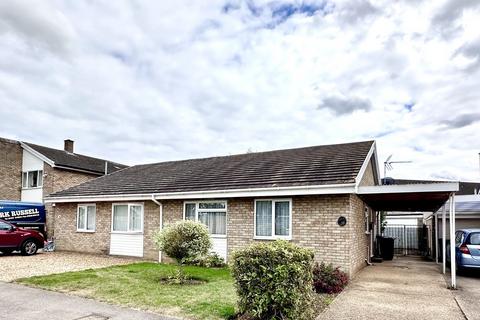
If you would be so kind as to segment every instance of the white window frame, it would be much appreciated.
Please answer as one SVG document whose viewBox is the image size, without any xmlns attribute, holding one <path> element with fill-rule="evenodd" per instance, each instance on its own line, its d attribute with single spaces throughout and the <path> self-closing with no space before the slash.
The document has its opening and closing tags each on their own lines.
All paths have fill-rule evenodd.
<svg viewBox="0 0 480 320">
<path fill-rule="evenodd" d="M 253 238 L 260 240 L 275 240 L 279 239 L 286 240 L 292 240 L 292 210 L 292 198 L 274 198 L 272 199 L 254 199 L 254 223 Z M 272 201 L 272 231 L 271 236 L 257 236 L 256 233 L 257 228 L 256 227 L 257 223 L 256 218 L 256 210 L 258 201 Z M 289 202 L 289 235 L 285 236 L 279 235 L 275 235 L 275 202 Z"/>
<path fill-rule="evenodd" d="M 368 206 L 364 205 L 364 222 L 365 234 L 369 235 L 371 232 L 370 226 L 371 222 L 371 215 L 372 211 Z"/>
<path fill-rule="evenodd" d="M 120 234 L 143 234 L 144 230 L 144 203 L 112 203 L 111 225 L 111 233 Z M 127 231 L 114 231 L 113 229 L 113 225 L 114 207 L 116 206 L 128 206 L 127 211 Z M 132 206 L 141 206 L 141 230 L 139 231 L 133 231 L 131 230 L 130 221 L 130 207 Z"/>
<path fill-rule="evenodd" d="M 228 233 L 228 204 L 227 200 L 207 200 L 203 201 L 199 200 L 201 201 L 184 201 L 183 210 L 183 220 L 187 220 L 185 219 L 186 213 L 186 208 L 187 204 L 195 204 L 195 222 L 199 222 L 198 217 L 199 212 L 213 212 L 211 211 L 220 212 L 225 212 L 226 223 L 225 230 L 225 235 L 217 234 L 211 234 L 209 235 L 213 238 L 226 238 Z M 221 209 L 199 209 L 199 204 L 202 203 L 223 203 L 225 204 L 225 208 Z"/>
<path fill-rule="evenodd" d="M 43 170 L 31 170 L 29 171 L 22 171 L 22 189 L 33 189 L 42 188 L 43 186 Z M 37 172 L 37 186 L 33 187 L 29 187 L 29 173 L 31 172 Z M 38 181 L 42 181 L 41 182 L 39 185 Z M 26 179 L 25 177 L 26 174 Z"/>
<path fill-rule="evenodd" d="M 96 230 L 96 204 L 92 203 L 88 204 L 81 204 L 77 205 L 77 215 L 76 224 L 77 230 L 75 231 L 79 232 L 94 233 Z M 93 222 L 94 227 L 93 230 L 87 229 L 88 227 L 88 207 L 92 207 L 92 206 L 95 208 Z M 79 215 L 81 206 L 85 208 L 85 228 L 79 228 Z"/>
</svg>

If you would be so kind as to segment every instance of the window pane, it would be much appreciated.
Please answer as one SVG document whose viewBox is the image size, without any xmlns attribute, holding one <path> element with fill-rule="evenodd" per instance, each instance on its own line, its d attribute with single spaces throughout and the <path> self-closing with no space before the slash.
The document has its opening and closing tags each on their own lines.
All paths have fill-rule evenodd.
<svg viewBox="0 0 480 320">
<path fill-rule="evenodd" d="M 31 171 L 29 172 L 28 173 L 28 185 L 30 188 L 35 187 L 37 187 L 38 180 L 37 182 L 38 175 L 38 171 Z"/>
<path fill-rule="evenodd" d="M 87 209 L 87 230 L 95 230 L 95 213 L 96 209 L 95 206 L 88 206 Z"/>
<path fill-rule="evenodd" d="M 185 220 L 190 220 L 195 221 L 195 210 L 196 204 L 194 203 L 187 203 L 185 206 Z"/>
<path fill-rule="evenodd" d="M 137 205 L 132 205 L 134 206 L 130 206 L 130 231 L 142 231 L 142 207 Z"/>
<path fill-rule="evenodd" d="M 86 219 L 85 212 L 85 208 L 84 206 L 80 206 L 78 210 L 78 214 L 77 229 L 85 229 L 85 217 Z"/>
<path fill-rule="evenodd" d="M 211 203 L 199 203 L 199 209 L 225 209 L 225 202 L 213 202 Z"/>
<path fill-rule="evenodd" d="M 470 244 L 473 245 L 480 245 L 480 233 L 472 233 L 470 236 Z"/>
<path fill-rule="evenodd" d="M 37 186 L 39 187 L 43 185 L 43 171 L 41 170 L 39 171 L 38 172 L 38 179 Z"/>
<path fill-rule="evenodd" d="M 210 234 L 219 235 L 226 235 L 226 212 L 199 212 L 198 215 L 199 222 L 200 222 L 206 225 L 208 229 Z"/>
<path fill-rule="evenodd" d="M 256 201 L 256 236 L 272 236 L 272 201 Z"/>
<path fill-rule="evenodd" d="M 28 186 L 28 174 L 27 172 L 23 172 L 22 175 L 22 186 L 23 188 L 27 188 Z"/>
<path fill-rule="evenodd" d="M 288 236 L 289 234 L 289 202 L 275 202 L 275 235 L 284 236 Z"/>
<path fill-rule="evenodd" d="M 128 229 L 128 206 L 126 205 L 116 205 L 114 206 L 113 219 L 113 231 L 127 231 Z"/>
</svg>

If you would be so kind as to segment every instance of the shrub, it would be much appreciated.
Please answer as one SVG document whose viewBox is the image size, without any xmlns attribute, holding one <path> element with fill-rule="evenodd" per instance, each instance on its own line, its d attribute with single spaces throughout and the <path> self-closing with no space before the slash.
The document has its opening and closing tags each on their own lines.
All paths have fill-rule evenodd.
<svg viewBox="0 0 480 320">
<path fill-rule="evenodd" d="M 332 264 L 328 264 L 322 263 L 320 264 L 316 263 L 313 270 L 313 276 L 314 290 L 318 293 L 329 293 L 327 294 L 337 293 L 341 292 L 348 283 L 348 275 L 337 267 L 334 268 Z"/>
<path fill-rule="evenodd" d="M 305 320 L 314 318 L 313 299 L 314 295 L 312 285 L 313 252 L 308 249 L 304 249 L 285 241 L 277 241 L 269 243 L 257 243 L 234 253 L 232 260 L 232 273 L 234 278 L 239 299 L 238 303 L 239 311 L 248 317 L 252 317 L 256 319 L 300 319 Z"/>
<path fill-rule="evenodd" d="M 225 263 L 224 259 L 219 256 L 218 254 L 214 253 L 210 253 L 208 254 L 203 256 L 199 256 L 194 258 L 188 258 L 183 260 L 183 264 L 198 266 L 210 268 L 216 268 L 225 267 Z"/>
<path fill-rule="evenodd" d="M 184 259 L 189 259 L 204 255 L 208 253 L 212 246 L 212 243 L 207 229 L 205 225 L 191 221 L 181 221 L 168 226 L 154 235 L 154 240 L 159 250 L 177 261 L 177 263 L 182 263 Z"/>
</svg>

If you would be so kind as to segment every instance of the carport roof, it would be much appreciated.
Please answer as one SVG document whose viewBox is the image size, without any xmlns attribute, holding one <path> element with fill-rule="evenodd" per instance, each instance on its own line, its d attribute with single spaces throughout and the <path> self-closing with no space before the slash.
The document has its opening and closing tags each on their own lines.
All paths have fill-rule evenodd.
<svg viewBox="0 0 480 320">
<path fill-rule="evenodd" d="M 369 207 L 376 211 L 421 211 L 436 212 L 448 199 L 451 193 L 459 190 L 459 182 L 442 182 L 440 183 L 429 183 L 398 185 L 391 185 L 369 186 L 359 187 L 357 194 Z"/>
</svg>

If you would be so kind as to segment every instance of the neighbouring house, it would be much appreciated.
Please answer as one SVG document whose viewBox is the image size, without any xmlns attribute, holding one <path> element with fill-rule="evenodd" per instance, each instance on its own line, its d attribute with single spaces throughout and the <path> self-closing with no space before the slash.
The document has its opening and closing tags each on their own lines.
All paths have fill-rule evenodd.
<svg viewBox="0 0 480 320">
<path fill-rule="evenodd" d="M 44 198 L 50 194 L 82 183 L 106 174 L 125 168 L 127 166 L 114 162 L 74 153 L 74 140 L 64 140 L 64 150 L 60 150 L 25 142 L 0 138 L 0 200 L 7 200 L 33 202 L 43 202 Z M 47 204 L 47 229 L 50 235 L 53 230 L 53 218 L 51 209 Z"/>
<path fill-rule="evenodd" d="M 363 267 L 372 255 L 378 214 L 370 209 L 381 210 L 386 203 L 401 208 L 411 199 L 414 206 L 438 208 L 458 186 L 448 184 L 432 189 L 427 185 L 417 188 L 383 190 L 380 181 L 375 141 L 360 142 L 197 159 L 137 165 L 50 195 L 45 201 L 54 204 L 57 249 L 66 250 L 142 257 L 161 261 L 167 258 L 156 250 L 153 240 L 154 233 L 169 224 L 186 219 L 198 221 L 208 226 L 214 245 L 213 251 L 228 260 L 234 250 L 240 249 L 253 242 L 284 239 L 314 250 L 316 261 L 324 261 L 339 266 L 352 276 Z M 411 192 L 421 192 L 420 196 L 411 197 Z M 392 199 L 384 202 L 385 195 Z"/>
</svg>

